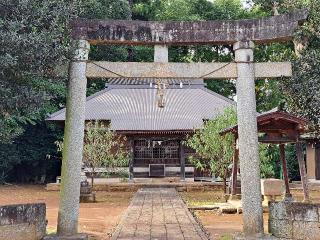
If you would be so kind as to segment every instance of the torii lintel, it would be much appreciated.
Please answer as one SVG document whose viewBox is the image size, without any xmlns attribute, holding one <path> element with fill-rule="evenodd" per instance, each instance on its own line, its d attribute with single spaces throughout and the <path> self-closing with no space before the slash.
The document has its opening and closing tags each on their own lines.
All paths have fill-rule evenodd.
<svg viewBox="0 0 320 240">
<path fill-rule="evenodd" d="M 232 20 L 206 21 L 178 21 L 174 22 L 162 21 L 141 21 L 119 20 L 98 20 L 76 19 L 71 22 L 72 32 L 73 39 L 80 39 L 87 40 L 91 45 L 106 44 L 139 45 L 151 45 L 160 44 L 175 45 L 210 44 L 220 45 L 227 44 L 232 44 L 238 41 L 252 41 L 256 43 L 262 43 L 288 41 L 292 39 L 293 34 L 298 25 L 305 21 L 308 15 L 308 10 L 305 9 L 286 14 L 256 19 Z"/>
</svg>

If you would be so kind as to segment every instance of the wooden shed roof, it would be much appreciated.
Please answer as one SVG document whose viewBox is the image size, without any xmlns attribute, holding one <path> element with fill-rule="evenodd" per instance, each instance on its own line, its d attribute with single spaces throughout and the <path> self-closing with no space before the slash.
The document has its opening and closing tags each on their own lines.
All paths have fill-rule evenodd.
<svg viewBox="0 0 320 240">
<path fill-rule="evenodd" d="M 277 143 L 292 142 L 296 141 L 297 137 L 303 133 L 304 133 L 305 129 L 307 125 L 307 121 L 305 119 L 301 118 L 289 113 L 275 109 L 270 110 L 272 111 L 265 112 L 257 116 L 257 125 L 259 133 L 263 133 L 266 135 L 258 137 L 260 142 L 269 143 Z M 221 134 L 232 133 L 238 136 L 238 124 L 222 131 Z"/>
</svg>

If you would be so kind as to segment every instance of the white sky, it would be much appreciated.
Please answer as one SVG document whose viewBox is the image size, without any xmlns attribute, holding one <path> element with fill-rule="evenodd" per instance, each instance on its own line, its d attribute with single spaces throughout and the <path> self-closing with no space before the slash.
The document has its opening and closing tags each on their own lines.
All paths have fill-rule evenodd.
<svg viewBox="0 0 320 240">
<path fill-rule="evenodd" d="M 247 4 L 248 1 L 246 0 L 241 0 L 242 3 L 244 7 L 250 7 L 251 4 Z M 213 2 L 216 0 L 209 0 L 207 1 Z M 250 1 L 251 3 L 251 0 Z"/>
</svg>

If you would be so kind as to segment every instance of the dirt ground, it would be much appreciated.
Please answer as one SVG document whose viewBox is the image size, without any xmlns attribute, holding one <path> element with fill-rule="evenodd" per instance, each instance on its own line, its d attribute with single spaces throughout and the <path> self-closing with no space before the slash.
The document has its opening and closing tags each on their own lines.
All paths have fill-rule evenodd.
<svg viewBox="0 0 320 240">
<path fill-rule="evenodd" d="M 203 226 L 206 231 L 210 234 L 210 238 L 216 240 L 231 240 L 233 235 L 234 235 L 242 230 L 242 215 L 238 214 L 220 214 L 216 211 L 194 211 L 194 215 L 196 216 Z M 180 193 L 180 194 L 188 206 L 197 206 L 217 203 L 221 202 L 225 202 L 224 193 L 221 191 L 209 192 L 184 192 Z M 265 216 L 265 221 L 267 219 Z"/>
<path fill-rule="evenodd" d="M 111 234 L 114 230 L 120 220 L 122 215 L 129 204 L 134 193 L 130 192 L 97 192 L 97 203 L 80 203 L 80 216 L 79 223 L 80 231 L 90 233 L 90 240 L 101 240 L 110 239 Z M 46 191 L 44 186 L 26 185 L 18 186 L 0 186 L 0 205 L 20 203 L 41 202 L 45 202 L 47 206 L 48 232 L 51 233 L 56 231 L 59 197 L 59 192 L 53 191 Z M 196 211 L 194 213 L 211 237 L 211 239 L 224 240 L 232 239 L 232 235 L 242 231 L 242 214 L 226 214 L 220 215 L 215 211 Z M 224 201 L 224 194 L 220 191 L 212 192 L 184 192 L 180 193 L 185 202 L 190 206 L 207 204 L 211 204 Z M 313 202 L 320 202 L 320 196 L 319 191 L 312 191 L 311 195 Z M 292 191 L 296 199 L 302 198 L 302 191 Z M 265 230 L 267 233 L 267 225 L 268 215 L 264 214 Z"/>
<path fill-rule="evenodd" d="M 243 222 L 242 219 L 242 214 L 224 214 L 220 215 L 215 211 L 195 211 L 195 214 L 202 224 L 206 231 L 210 234 L 210 238 L 216 240 L 231 240 L 233 236 L 242 231 Z M 266 234 L 268 231 L 268 214 L 264 213 L 264 227 Z"/>
<path fill-rule="evenodd" d="M 90 234 L 90 240 L 101 240 L 110 239 L 111 234 L 114 230 L 120 220 L 122 215 L 126 209 L 134 193 L 128 192 L 97 192 L 96 195 L 97 199 L 97 203 L 80 203 L 80 210 L 79 227 L 81 232 L 85 232 Z M 47 206 L 47 216 L 48 224 L 47 229 L 48 233 L 52 233 L 56 231 L 59 197 L 59 192 L 53 191 L 50 192 L 46 191 L 44 186 L 22 185 L 24 186 L 0 186 L 0 205 L 23 203 L 40 202 L 45 202 Z"/>
<path fill-rule="evenodd" d="M 216 240 L 231 240 L 233 236 L 242 231 L 243 222 L 242 219 L 242 214 L 220 214 L 216 211 L 195 211 L 194 214 L 198 219 L 201 223 L 206 231 L 210 234 L 210 238 Z M 180 194 L 188 206 L 195 206 L 212 204 L 226 201 L 225 200 L 224 195 L 222 191 L 212 191 L 210 192 L 184 192 L 180 193 Z M 310 197 L 313 203 L 320 203 L 320 190 L 314 189 L 310 191 Z M 297 190 L 292 189 L 291 192 L 295 200 L 302 201 L 303 199 L 303 193 L 301 189 Z M 264 213 L 264 227 L 265 233 L 268 233 L 268 213 Z"/>
</svg>

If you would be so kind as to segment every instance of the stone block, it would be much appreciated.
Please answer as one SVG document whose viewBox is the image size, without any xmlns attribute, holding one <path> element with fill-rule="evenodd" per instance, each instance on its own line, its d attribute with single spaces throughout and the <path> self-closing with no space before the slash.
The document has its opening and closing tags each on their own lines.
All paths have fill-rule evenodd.
<svg viewBox="0 0 320 240">
<path fill-rule="evenodd" d="M 92 194 L 81 194 L 80 197 L 80 202 L 83 203 L 89 203 L 96 202 L 96 197 L 95 193 L 90 193 Z"/>
<path fill-rule="evenodd" d="M 269 217 L 270 219 L 283 220 L 294 220 L 294 217 L 290 211 L 286 211 L 291 209 L 287 209 L 287 203 L 283 202 L 269 202 Z"/>
<path fill-rule="evenodd" d="M 293 239 L 298 240 L 313 240 L 320 239 L 320 223 L 318 222 L 314 222 L 298 221 L 294 221 L 293 224 Z"/>
<path fill-rule="evenodd" d="M 318 211 L 318 207 L 314 205 L 310 204 L 302 203 L 298 203 L 296 204 L 292 204 L 292 206 L 291 211 L 294 216 L 294 219 L 298 221 L 314 222 L 318 222 L 319 220 Z"/>
<path fill-rule="evenodd" d="M 10 239 L 19 240 L 30 240 L 39 239 L 38 237 L 37 239 L 35 225 L 27 223 L 23 223 L 25 224 L 20 224 L 10 225 L 0 226 L 0 240 L 6 240 Z"/>
<path fill-rule="evenodd" d="M 78 234 L 66 236 L 63 236 L 55 234 L 51 234 L 44 237 L 43 240 L 88 240 L 88 235 L 86 234 L 80 233 Z"/>
<path fill-rule="evenodd" d="M 279 179 L 276 179 L 271 178 L 267 179 L 261 179 L 261 189 L 262 195 L 267 196 L 279 196 L 283 194 L 285 190 L 284 183 L 284 181 Z"/>
<path fill-rule="evenodd" d="M 270 218 L 268 223 L 269 225 L 269 233 L 272 233 L 272 235 L 279 238 L 292 239 L 293 233 L 293 222 L 290 220 L 278 220 L 274 219 L 270 220 Z"/>
<path fill-rule="evenodd" d="M 177 186 L 176 189 L 178 192 L 186 192 L 187 191 L 187 187 L 185 186 Z"/>
<path fill-rule="evenodd" d="M 164 225 L 152 225 L 151 228 L 151 238 L 154 239 L 166 239 L 166 229 Z"/>
<path fill-rule="evenodd" d="M 0 240 L 14 239 L 33 240 L 37 240 L 41 239 L 45 236 L 46 232 L 46 205 L 43 203 L 35 203 L 33 204 L 20 204 L 12 205 L 0 206 Z"/>
<path fill-rule="evenodd" d="M 269 205 L 269 210 L 270 218 L 273 219 L 277 219 L 282 220 L 280 219 L 303 221 L 319 221 L 319 215 L 318 208 L 319 208 L 317 204 L 313 204 L 294 202 L 288 202 L 283 201 L 279 202 L 270 202 Z"/>
<path fill-rule="evenodd" d="M 220 214 L 233 214 L 237 213 L 238 210 L 237 207 L 231 206 L 221 206 L 218 211 Z"/>
</svg>

